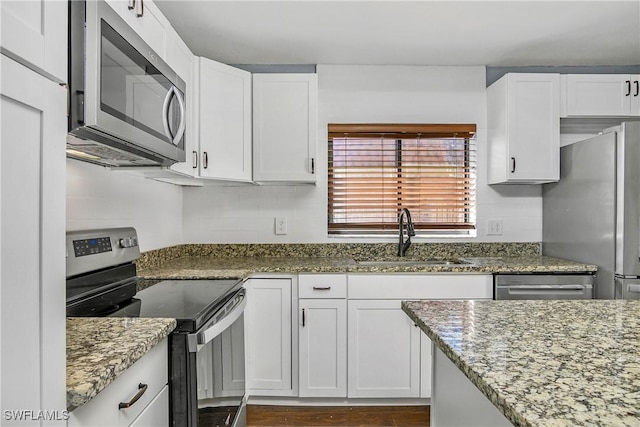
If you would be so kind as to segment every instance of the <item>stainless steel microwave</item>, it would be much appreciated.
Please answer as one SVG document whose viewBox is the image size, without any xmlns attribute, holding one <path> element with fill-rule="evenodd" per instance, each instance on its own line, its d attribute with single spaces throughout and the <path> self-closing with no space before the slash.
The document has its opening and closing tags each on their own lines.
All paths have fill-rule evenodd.
<svg viewBox="0 0 640 427">
<path fill-rule="evenodd" d="M 67 157 L 111 167 L 126 166 L 166 166 L 185 160 L 184 142 L 186 117 L 185 98 L 186 84 L 104 0 L 73 1 L 69 1 L 69 132 L 67 140 Z"/>
</svg>

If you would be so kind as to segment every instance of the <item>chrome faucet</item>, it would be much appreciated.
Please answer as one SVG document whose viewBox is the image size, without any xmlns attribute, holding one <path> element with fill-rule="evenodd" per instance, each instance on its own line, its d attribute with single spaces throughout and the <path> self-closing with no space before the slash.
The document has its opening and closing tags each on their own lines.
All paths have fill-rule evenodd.
<svg viewBox="0 0 640 427">
<path fill-rule="evenodd" d="M 398 255 L 399 257 L 403 257 L 406 251 L 411 244 L 411 237 L 415 235 L 414 226 L 412 222 L 410 211 L 406 208 L 403 208 L 400 212 L 398 219 L 399 225 L 399 232 Z M 404 235 L 403 218 L 407 217 L 406 218 L 407 241 L 404 240 Z"/>
</svg>

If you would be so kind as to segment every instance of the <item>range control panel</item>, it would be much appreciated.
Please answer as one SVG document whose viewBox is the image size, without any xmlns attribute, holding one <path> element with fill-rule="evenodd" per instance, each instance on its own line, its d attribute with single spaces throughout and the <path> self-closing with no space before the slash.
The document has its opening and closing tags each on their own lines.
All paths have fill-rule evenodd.
<svg viewBox="0 0 640 427">
<path fill-rule="evenodd" d="M 78 257 L 112 251 L 111 241 L 109 237 L 103 237 L 99 238 L 93 238 L 78 240 L 73 240 L 73 245 L 75 256 Z"/>
<path fill-rule="evenodd" d="M 140 254 L 138 243 L 138 237 L 135 229 L 131 227 L 100 229 L 66 231 L 66 270 L 67 278 L 81 274 L 134 261 L 139 258 Z"/>
</svg>

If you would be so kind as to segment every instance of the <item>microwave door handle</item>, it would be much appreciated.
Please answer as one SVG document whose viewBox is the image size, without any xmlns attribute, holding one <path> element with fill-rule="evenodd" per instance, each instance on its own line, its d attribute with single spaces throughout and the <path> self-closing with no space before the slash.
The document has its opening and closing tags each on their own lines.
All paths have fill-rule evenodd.
<svg viewBox="0 0 640 427">
<path fill-rule="evenodd" d="M 197 343 L 199 347 L 208 343 L 223 332 L 229 327 L 243 314 L 247 300 L 243 297 L 241 302 L 235 306 L 233 310 L 215 324 L 201 332 L 197 333 Z"/>
<path fill-rule="evenodd" d="M 169 108 L 172 95 L 174 94 L 175 88 L 172 86 L 168 91 L 165 97 L 162 109 L 162 114 L 163 126 L 165 134 L 170 140 L 172 143 L 174 136 L 172 133 L 169 126 L 169 121 L 168 116 L 169 112 Z"/>
<path fill-rule="evenodd" d="M 178 129 L 175 136 L 172 141 L 174 145 L 178 145 L 184 134 L 186 126 L 185 106 L 183 97 L 178 90 L 177 91 L 174 86 L 173 90 L 178 102 L 180 109 L 180 123 Z"/>
</svg>

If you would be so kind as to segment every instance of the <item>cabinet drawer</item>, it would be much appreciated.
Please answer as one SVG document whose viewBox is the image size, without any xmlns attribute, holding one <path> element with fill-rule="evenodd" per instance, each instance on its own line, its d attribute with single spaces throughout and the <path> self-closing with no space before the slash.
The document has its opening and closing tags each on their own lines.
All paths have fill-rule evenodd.
<svg viewBox="0 0 640 427">
<path fill-rule="evenodd" d="M 407 274 L 386 274 L 382 275 L 370 274 L 355 274 L 349 276 L 349 299 L 493 299 L 493 275 L 471 274 L 429 274 L 425 275 Z"/>
<path fill-rule="evenodd" d="M 302 274 L 298 276 L 299 298 L 346 298 L 347 294 L 347 276 L 343 274 Z"/>
<path fill-rule="evenodd" d="M 90 401 L 71 412 L 68 426 L 129 426 L 167 385 L 168 381 L 168 338 L 163 341 L 153 348 Z M 138 393 L 140 384 L 147 384 L 147 389 L 130 408 L 119 409 L 119 403 L 128 402 Z M 156 408 L 156 410 L 168 411 L 168 405 L 164 408 Z"/>
</svg>

